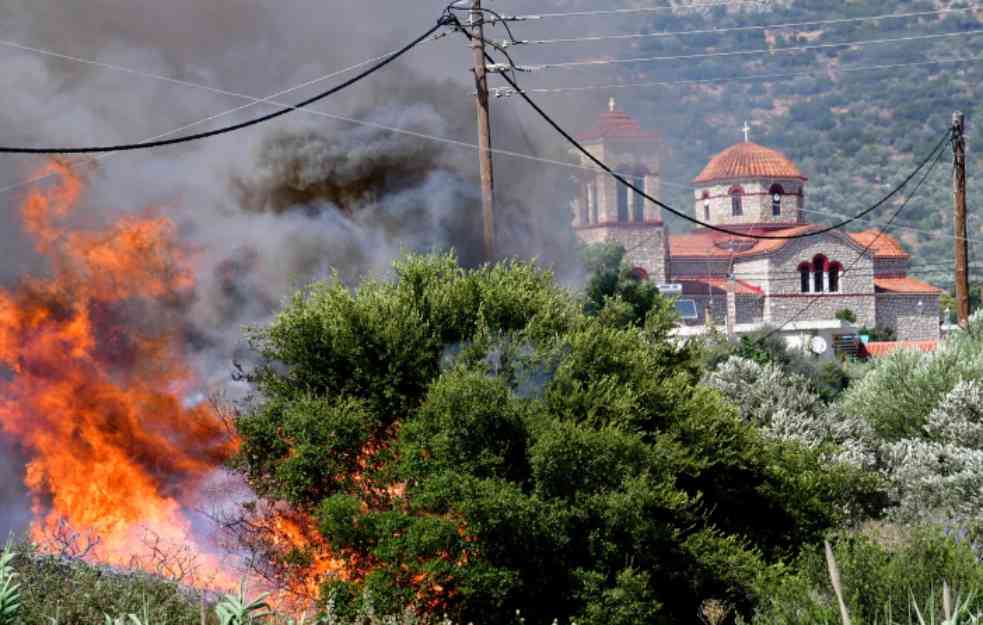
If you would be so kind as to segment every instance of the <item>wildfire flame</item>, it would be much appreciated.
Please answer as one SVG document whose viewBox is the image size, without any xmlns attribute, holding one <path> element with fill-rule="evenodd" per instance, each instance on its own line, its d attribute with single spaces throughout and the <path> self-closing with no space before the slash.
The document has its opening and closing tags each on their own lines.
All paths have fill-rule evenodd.
<svg viewBox="0 0 983 625">
<path fill-rule="evenodd" d="M 174 313 L 196 286 L 188 251 L 180 244 L 174 224 L 163 217 L 125 217 L 103 230 L 75 230 L 66 225 L 85 189 L 81 176 L 65 163 L 53 161 L 40 172 L 56 182 L 31 191 L 20 208 L 24 229 L 34 238 L 36 250 L 50 262 L 50 276 L 23 278 L 15 289 L 0 289 L 0 426 L 30 457 L 24 480 L 34 499 L 33 539 L 43 546 L 78 535 L 95 539 L 85 557 L 106 564 L 160 570 L 160 553 L 167 549 L 181 549 L 209 572 L 202 578 L 213 587 L 232 588 L 239 581 L 222 574 L 214 548 L 200 539 L 187 512 L 202 483 L 236 451 L 237 441 L 215 409 L 208 402 L 189 407 L 181 400 L 195 388 L 195 377 L 185 358 L 184 341 Z M 309 548 L 319 537 L 286 519 L 271 525 L 275 539 L 298 548 Z M 322 548 L 308 570 L 294 584 L 305 591 L 315 590 L 321 576 L 339 567 Z"/>
</svg>

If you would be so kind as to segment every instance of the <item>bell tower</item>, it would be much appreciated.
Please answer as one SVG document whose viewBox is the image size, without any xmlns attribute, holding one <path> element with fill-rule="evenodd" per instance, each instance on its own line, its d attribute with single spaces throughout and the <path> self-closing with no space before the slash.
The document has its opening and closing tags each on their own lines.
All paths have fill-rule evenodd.
<svg viewBox="0 0 983 625">
<path fill-rule="evenodd" d="M 577 192 L 573 207 L 573 226 L 580 241 L 587 243 L 614 241 L 626 248 L 626 261 L 655 281 L 665 282 L 668 254 L 667 238 L 660 208 L 598 168 L 582 154 L 575 152 L 583 169 L 577 177 Z M 578 135 L 578 139 L 591 154 L 608 165 L 652 198 L 661 199 L 661 168 L 664 146 L 659 133 L 644 130 L 636 120 L 619 109 L 612 97 L 607 110 L 601 114 L 591 129 Z"/>
</svg>

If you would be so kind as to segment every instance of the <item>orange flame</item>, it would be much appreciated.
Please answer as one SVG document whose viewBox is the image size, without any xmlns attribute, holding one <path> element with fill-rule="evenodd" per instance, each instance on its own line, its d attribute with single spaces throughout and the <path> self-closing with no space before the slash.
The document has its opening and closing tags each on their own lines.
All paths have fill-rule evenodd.
<svg viewBox="0 0 983 625">
<path fill-rule="evenodd" d="M 195 376 L 185 360 L 178 310 L 196 286 L 188 253 L 178 242 L 175 225 L 165 218 L 123 218 L 103 230 L 77 230 L 66 226 L 84 190 L 83 179 L 67 164 L 53 160 L 39 173 L 57 182 L 30 192 L 20 208 L 25 231 L 33 237 L 36 250 L 50 262 L 50 276 L 25 278 L 13 289 L 0 289 L 0 429 L 17 442 L 30 458 L 24 479 L 34 498 L 32 536 L 44 549 L 72 551 L 76 539 L 96 541 L 84 549 L 87 559 L 117 566 L 137 567 L 219 590 L 233 590 L 239 582 L 231 572 L 223 572 L 217 550 L 194 530 L 188 511 L 205 482 L 236 450 L 239 443 L 211 404 L 185 405 L 182 399 L 195 387 Z M 270 560 L 286 560 L 291 552 L 303 553 L 307 560 L 287 571 L 285 594 L 312 599 L 327 575 L 344 575 L 343 563 L 335 558 L 309 519 L 268 505 L 251 523 L 262 550 Z M 289 603 L 273 597 L 279 606 Z"/>
<path fill-rule="evenodd" d="M 34 539 L 44 541 L 60 528 L 99 540 L 91 555 L 104 562 L 124 565 L 141 556 L 141 536 L 150 531 L 164 545 L 187 546 L 192 539 L 190 521 L 184 516 L 181 498 L 234 452 L 237 444 L 215 412 L 205 405 L 186 409 L 179 398 L 195 381 L 183 359 L 180 338 L 166 318 L 166 301 L 187 294 L 195 283 L 184 254 L 176 242 L 174 225 L 165 219 L 126 218 L 102 231 L 72 231 L 61 225 L 74 209 L 83 187 L 80 177 L 63 163 L 51 162 L 40 173 L 58 177 L 53 187 L 31 191 L 21 209 L 25 230 L 34 237 L 36 249 L 50 260 L 51 277 L 24 279 L 15 290 L 0 290 L 0 364 L 10 370 L 0 385 L 0 427 L 30 454 L 25 481 L 35 498 Z"/>
</svg>

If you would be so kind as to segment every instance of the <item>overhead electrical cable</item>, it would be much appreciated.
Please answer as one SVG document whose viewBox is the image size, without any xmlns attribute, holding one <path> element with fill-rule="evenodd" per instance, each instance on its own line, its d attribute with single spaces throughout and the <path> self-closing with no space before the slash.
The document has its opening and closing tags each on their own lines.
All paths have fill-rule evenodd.
<svg viewBox="0 0 983 625">
<path fill-rule="evenodd" d="M 526 72 L 583 67 L 656 62 L 705 58 L 745 56 L 786 53 L 824 49 L 858 47 L 916 41 L 943 39 L 983 34 L 983 29 L 876 39 L 782 47 L 714 52 L 708 52 L 678 55 L 627 58 L 621 59 L 598 59 L 531 65 L 518 66 L 517 70 Z M 493 64 L 491 69 L 496 69 L 499 65 Z"/>
<path fill-rule="evenodd" d="M 697 29 L 693 30 L 599 35 L 548 39 L 540 39 L 509 41 L 506 47 L 516 45 L 541 45 L 588 42 L 597 42 L 613 40 L 628 40 L 673 37 L 755 31 L 784 30 L 812 26 L 822 26 L 892 19 L 906 19 L 936 15 L 967 12 L 981 10 L 980 5 L 960 8 L 949 8 L 929 11 L 883 14 L 879 15 L 765 25 L 755 25 L 719 28 Z"/>
<path fill-rule="evenodd" d="M 180 80 L 127 67 L 103 63 L 80 57 L 75 57 L 47 50 L 19 44 L 10 46 L 22 50 L 127 73 L 248 100 L 247 104 L 219 113 L 151 138 L 150 140 L 176 133 L 229 114 L 263 103 L 275 106 L 287 106 L 273 99 L 348 72 L 393 54 L 389 53 L 295 86 L 264 98 L 258 98 L 198 83 Z M 425 140 L 472 150 L 481 149 L 476 144 L 367 121 L 307 108 L 300 108 L 303 112 L 347 123 L 374 128 Z M 585 171 L 604 172 L 599 167 L 556 160 L 503 149 L 491 149 L 494 154 L 535 162 Z M 40 178 L 36 178 L 0 188 L 1 193 L 23 185 L 37 182 Z M 800 209 L 807 212 L 836 217 L 847 217 L 841 214 L 808 209 Z M 936 232 L 907 227 L 908 230 L 939 236 Z M 690 186 L 663 181 L 663 184 L 689 189 Z M 894 228 L 906 228 L 897 224 Z M 861 219 L 865 221 L 873 223 L 870 219 Z M 0 42 L 1 46 L 10 42 Z"/>
<path fill-rule="evenodd" d="M 983 61 L 983 55 L 959 59 L 944 59 L 903 63 L 862 66 L 835 66 L 822 71 L 777 73 L 703 79 L 694 79 L 663 81 L 652 81 L 632 83 L 619 83 L 551 88 L 527 88 L 522 90 L 527 93 L 554 94 L 603 90 L 608 91 L 616 89 L 688 85 L 715 84 L 733 82 L 773 81 L 799 77 L 828 78 L 833 74 L 907 68 L 918 66 L 970 63 Z M 509 97 L 516 94 L 515 90 L 507 87 L 492 90 L 497 97 Z"/>
<path fill-rule="evenodd" d="M 892 228 L 896 230 L 904 230 L 929 236 L 932 238 L 957 239 L 954 235 L 941 232 L 937 230 L 930 230 L 922 227 L 918 227 L 908 222 L 900 222 L 896 221 Z M 810 213 L 827 217 L 831 217 L 842 218 L 848 216 L 841 213 L 813 209 L 799 208 L 800 212 Z M 866 218 L 860 221 L 877 226 L 877 221 L 871 218 Z M 978 239 L 968 239 L 971 241 L 980 242 Z"/>
<path fill-rule="evenodd" d="M 382 56 L 366 60 L 351 66 L 317 77 L 262 98 L 257 98 L 187 81 L 178 81 L 169 77 L 85 59 L 64 55 L 51 51 L 24 46 L 20 46 L 21 50 L 47 54 L 66 59 L 98 66 L 107 69 L 112 69 L 132 74 L 205 90 L 249 100 L 248 103 L 205 117 L 165 132 L 148 137 L 145 141 L 152 141 L 179 133 L 229 115 L 251 108 L 260 104 L 270 104 L 276 106 L 288 106 L 275 100 L 275 99 L 350 72 L 382 58 L 395 54 L 395 50 Z M 0 194 L 43 181 L 56 175 L 54 174 L 43 174 L 0 187 Z M 114 153 L 104 153 L 95 157 L 96 161 L 104 160 L 114 155 Z M 298 109 L 311 113 L 311 109 Z M 435 40 L 443 35 L 435 35 Z"/>
<path fill-rule="evenodd" d="M 0 153 L 17 154 L 84 154 L 146 149 L 166 146 L 200 140 L 240 130 L 269 121 L 329 97 L 357 83 L 385 67 L 405 54 L 447 25 L 447 18 L 442 17 L 436 25 L 396 52 L 342 83 L 301 102 L 244 122 L 209 131 L 167 139 L 161 139 L 137 143 L 102 146 L 74 147 L 22 147 L 0 146 Z"/>
<path fill-rule="evenodd" d="M 854 216 L 833 225 L 793 235 L 751 234 L 706 223 L 668 205 L 653 197 L 632 183 L 624 176 L 618 173 L 588 150 L 526 94 L 522 92 L 517 83 L 506 74 L 502 74 L 502 78 L 511 85 L 539 116 L 579 152 L 617 181 L 640 196 L 667 211 L 685 220 L 718 232 L 742 238 L 769 240 L 788 240 L 814 237 L 843 227 L 878 209 L 896 195 L 928 164 L 948 138 L 948 132 L 944 133 L 936 146 L 929 154 L 900 184 L 875 203 Z M 457 21 L 458 28 L 470 40 L 473 36 Z M 486 53 L 486 59 L 493 64 L 494 59 Z"/>
<path fill-rule="evenodd" d="M 560 12 L 524 15 L 503 16 L 500 20 L 513 22 L 522 21 L 535 21 L 547 19 L 561 18 L 635 14 L 656 12 L 671 11 L 675 12 L 684 10 L 747 5 L 774 6 L 773 3 L 762 0 L 733 0 L 731 1 L 698 3 L 670 6 L 657 6 L 617 9 L 610 9 L 568 12 Z"/>
<path fill-rule="evenodd" d="M 215 114 L 161 134 L 150 137 L 146 141 L 159 139 L 243 110 L 261 104 L 283 107 L 289 106 L 276 98 L 348 72 L 389 55 L 384 55 L 306 82 L 263 98 L 259 98 L 199 83 L 182 80 L 121 66 L 102 63 L 78 57 L 73 57 L 47 50 L 17 45 L 18 49 L 75 61 L 107 69 L 116 70 L 135 75 L 247 100 L 246 104 Z M 305 113 L 351 124 L 363 126 L 470 150 L 480 150 L 476 144 L 350 117 L 304 107 L 293 107 Z M 490 151 L 494 154 L 573 169 L 591 171 L 603 171 L 597 168 L 493 147 Z M 49 178 L 45 175 L 0 187 L 0 193 Z M 690 187 L 666 181 L 665 185 L 682 188 Z M 96 158 L 105 158 L 113 154 L 106 153 Z"/>
</svg>

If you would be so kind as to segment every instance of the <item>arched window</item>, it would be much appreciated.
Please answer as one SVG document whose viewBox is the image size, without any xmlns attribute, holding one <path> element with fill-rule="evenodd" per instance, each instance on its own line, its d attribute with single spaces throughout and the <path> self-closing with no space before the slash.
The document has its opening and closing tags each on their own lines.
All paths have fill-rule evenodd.
<svg viewBox="0 0 983 625">
<path fill-rule="evenodd" d="M 828 261 L 823 255 L 817 255 L 813 260 L 813 292 L 820 293 L 824 291 L 824 276 L 825 272 L 828 267 Z"/>
<path fill-rule="evenodd" d="M 811 271 L 812 267 L 810 263 L 802 262 L 798 268 L 800 275 L 800 291 L 807 294 L 810 290 Z"/>
<path fill-rule="evenodd" d="M 710 222 L 710 195 L 708 191 L 704 191 L 702 195 L 703 207 L 703 218 L 705 222 Z"/>
<path fill-rule="evenodd" d="M 730 191 L 732 211 L 732 216 L 742 216 L 743 214 L 742 198 L 743 194 L 743 190 L 739 187 L 733 187 Z"/>
<path fill-rule="evenodd" d="M 829 292 L 839 292 L 839 288 L 840 276 L 842 272 L 842 268 L 840 264 L 836 262 L 829 264 L 828 275 L 828 288 Z"/>
<path fill-rule="evenodd" d="M 771 198 L 772 216 L 781 216 L 781 209 L 782 197 L 785 193 L 783 187 L 777 183 L 771 186 L 769 191 Z"/>
<path fill-rule="evenodd" d="M 800 188 L 798 192 L 797 203 L 797 207 L 800 211 L 804 208 L 804 188 Z"/>
<path fill-rule="evenodd" d="M 645 204 L 645 199 L 643 195 L 635 191 L 633 198 L 633 221 L 638 223 L 645 222 L 644 210 Z M 633 180 L 633 185 L 640 190 L 644 190 L 644 177 L 635 177 Z"/>
<path fill-rule="evenodd" d="M 628 187 L 619 182 L 617 185 L 617 218 L 618 222 L 625 223 L 629 221 L 628 198 Z"/>
</svg>

